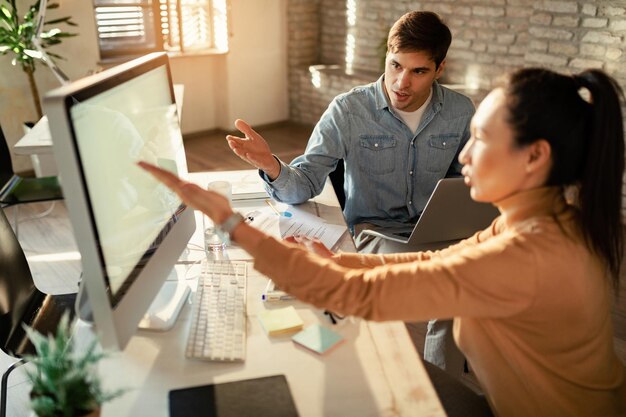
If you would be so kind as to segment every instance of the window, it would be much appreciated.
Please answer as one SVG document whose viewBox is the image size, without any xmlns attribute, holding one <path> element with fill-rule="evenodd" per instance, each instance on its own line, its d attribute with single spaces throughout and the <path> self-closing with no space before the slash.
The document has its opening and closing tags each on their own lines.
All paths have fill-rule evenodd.
<svg viewBox="0 0 626 417">
<path fill-rule="evenodd" d="M 101 59 L 132 55 L 137 55 L 157 51 L 187 52 L 214 49 L 227 50 L 227 28 L 226 21 L 227 11 L 226 0 L 93 0 Z"/>
</svg>

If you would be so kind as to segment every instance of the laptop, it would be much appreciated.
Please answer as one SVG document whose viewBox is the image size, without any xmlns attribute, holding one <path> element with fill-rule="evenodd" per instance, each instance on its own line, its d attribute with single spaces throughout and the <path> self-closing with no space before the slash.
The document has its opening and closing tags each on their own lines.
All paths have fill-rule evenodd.
<svg viewBox="0 0 626 417">
<path fill-rule="evenodd" d="M 464 184 L 463 178 L 445 178 L 438 181 L 418 221 L 412 229 L 385 229 L 365 230 L 364 233 L 381 237 L 390 241 L 412 247 L 425 247 L 430 245 L 429 250 L 447 246 L 455 241 L 466 238 L 490 225 L 493 220 L 500 214 L 497 208 L 491 204 L 476 202 L 470 198 L 470 187 Z M 404 250 L 409 249 L 403 246 Z"/>
</svg>

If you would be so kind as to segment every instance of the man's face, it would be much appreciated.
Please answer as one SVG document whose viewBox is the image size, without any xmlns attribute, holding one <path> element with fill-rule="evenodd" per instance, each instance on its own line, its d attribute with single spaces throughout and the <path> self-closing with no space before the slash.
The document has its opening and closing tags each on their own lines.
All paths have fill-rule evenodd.
<svg viewBox="0 0 626 417">
<path fill-rule="evenodd" d="M 384 82 L 385 90 L 391 102 L 392 107 L 398 110 L 409 112 L 414 111 L 421 107 L 429 96 L 431 87 L 434 81 L 442 75 L 445 64 L 445 59 L 437 69 L 435 63 L 427 52 L 419 51 L 417 52 L 400 52 L 396 53 L 388 52 L 385 63 L 385 73 Z"/>
</svg>

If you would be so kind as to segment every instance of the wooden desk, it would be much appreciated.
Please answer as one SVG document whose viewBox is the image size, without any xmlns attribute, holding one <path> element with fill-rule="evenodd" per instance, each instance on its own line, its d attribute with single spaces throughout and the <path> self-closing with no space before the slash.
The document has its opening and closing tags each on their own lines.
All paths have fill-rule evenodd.
<svg viewBox="0 0 626 417">
<path fill-rule="evenodd" d="M 257 319 L 258 313 L 269 306 L 262 303 L 260 296 L 267 279 L 253 270 L 250 262 L 247 297 L 247 358 L 245 362 L 232 364 L 189 360 L 184 358 L 184 349 L 191 312 L 186 305 L 173 329 L 163 333 L 140 331 L 133 337 L 124 351 L 109 358 L 100 367 L 105 386 L 110 388 L 129 387 L 134 390 L 103 407 L 103 416 L 168 416 L 167 392 L 172 389 L 279 374 L 286 375 L 295 402 L 301 416 L 446 416 L 402 322 L 377 323 L 348 318 L 331 327 L 345 338 L 345 342 L 327 355 L 319 356 L 296 346 L 288 336 L 270 338 L 263 331 Z M 330 223 L 345 224 L 332 188 L 328 182 L 323 193 L 304 207 L 316 212 Z M 326 317 L 318 310 L 298 301 L 291 301 L 307 325 L 315 323 L 331 326 Z M 209 181 L 220 179 L 233 180 L 234 172 L 191 174 L 191 180 L 204 186 Z M 245 211 L 265 204 L 262 200 L 235 203 L 236 208 Z M 227 251 L 230 259 L 249 259 L 244 250 L 234 248 Z M 353 248 L 351 239 L 347 233 L 339 242 L 343 251 Z M 190 242 L 202 245 L 201 222 L 196 233 Z M 193 289 L 195 278 L 188 281 Z M 187 278 L 194 277 L 191 269 Z M 176 268 L 187 268 L 181 264 Z"/>
</svg>

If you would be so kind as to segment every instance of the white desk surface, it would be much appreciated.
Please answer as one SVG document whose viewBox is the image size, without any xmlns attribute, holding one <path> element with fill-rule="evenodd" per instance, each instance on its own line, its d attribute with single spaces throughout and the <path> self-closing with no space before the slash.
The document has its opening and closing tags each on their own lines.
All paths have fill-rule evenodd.
<svg viewBox="0 0 626 417">
<path fill-rule="evenodd" d="M 324 356 L 317 355 L 295 345 L 288 335 L 269 338 L 259 324 L 257 316 L 260 311 L 274 306 L 262 303 L 260 296 L 267 279 L 254 271 L 250 262 L 248 266 L 247 311 L 247 357 L 244 363 L 225 363 L 190 360 L 183 356 L 191 312 L 189 306 L 185 306 L 173 329 L 164 333 L 140 331 L 133 337 L 124 351 L 115 353 L 101 364 L 100 369 L 105 388 L 127 387 L 133 389 L 122 397 L 105 404 L 102 411 L 103 417 L 142 416 L 168 416 L 168 390 L 280 374 L 285 374 L 295 403 L 300 416 L 446 416 L 402 322 L 377 323 L 348 318 L 333 327 L 322 312 L 306 304 L 296 301 L 282 302 L 279 306 L 294 305 L 306 326 L 318 322 L 341 334 L 345 341 L 338 347 Z M 328 182 L 323 193 L 312 201 L 305 204 L 312 212 L 317 212 L 330 223 L 345 224 L 332 187 Z M 191 174 L 189 179 L 205 186 L 208 181 L 220 179 L 235 181 L 239 178 L 254 179 L 255 170 Z M 264 204 L 263 200 L 235 202 L 236 209 L 245 211 Z M 249 259 L 247 253 L 240 249 L 229 248 L 227 253 L 231 259 Z M 196 213 L 198 229 L 190 242 L 202 245 L 200 213 Z M 340 241 L 341 250 L 351 250 L 355 247 L 347 233 Z M 193 267 L 187 276 L 192 290 L 195 285 Z M 190 256 L 202 257 L 203 252 L 196 252 Z M 189 267 L 178 264 L 177 269 Z"/>
<path fill-rule="evenodd" d="M 36 123 L 34 127 L 19 140 L 13 147 L 14 153 L 21 155 L 27 155 L 40 154 L 38 155 L 52 154 L 53 152 L 51 135 L 49 129 L 48 121 L 46 115 Z M 182 119 L 182 107 L 184 96 L 184 84 L 174 84 L 174 93 L 179 119 Z"/>
</svg>

